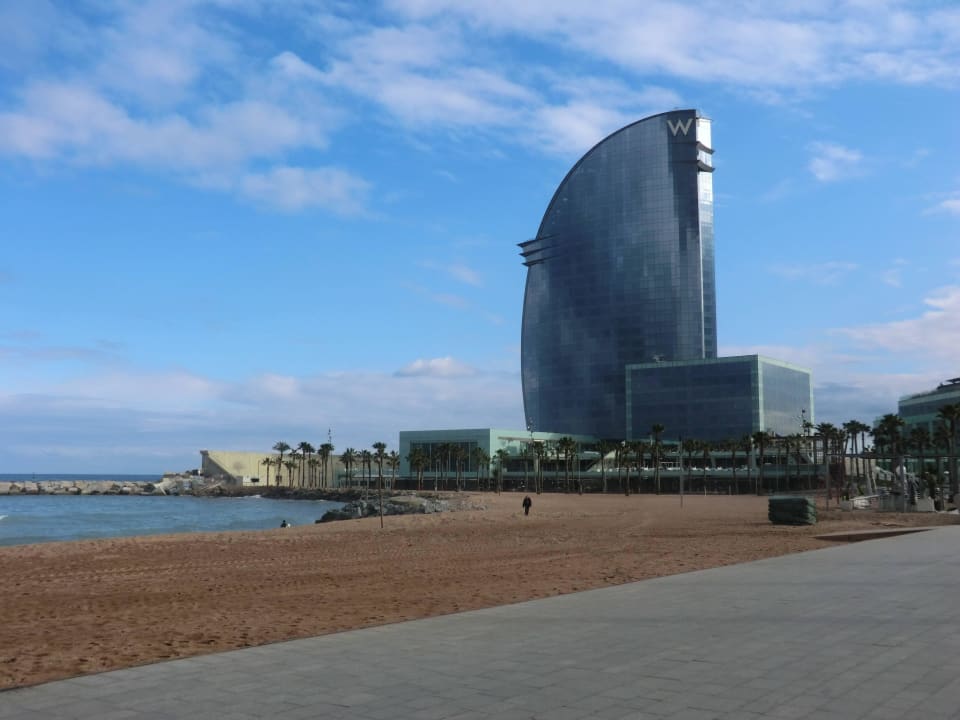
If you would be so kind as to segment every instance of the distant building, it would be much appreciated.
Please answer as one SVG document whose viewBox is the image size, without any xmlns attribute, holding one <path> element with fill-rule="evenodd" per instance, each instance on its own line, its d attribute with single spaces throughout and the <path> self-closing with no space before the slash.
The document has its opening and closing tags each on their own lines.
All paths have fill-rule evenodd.
<svg viewBox="0 0 960 720">
<path fill-rule="evenodd" d="M 278 466 L 279 456 L 275 453 L 258 453 L 238 451 L 200 450 L 201 460 L 200 475 L 211 479 L 220 480 L 233 486 L 263 487 L 280 485 L 296 487 L 305 486 L 317 487 L 321 477 L 319 466 L 307 467 L 302 478 L 298 468 L 292 469 Z M 344 470 L 338 456 L 333 456 L 328 461 L 327 483 L 329 487 L 334 487 Z M 288 460 L 291 456 L 287 454 L 283 459 Z"/>
<path fill-rule="evenodd" d="M 936 389 L 903 397 L 898 402 L 898 413 L 905 423 L 904 429 L 905 433 L 916 427 L 924 427 L 933 435 L 938 422 L 937 413 L 942 406 L 960 403 L 960 378 L 953 378 L 940 384 Z"/>
<path fill-rule="evenodd" d="M 653 422 L 664 425 L 663 439 L 684 437 L 723 438 L 759 430 L 783 434 L 800 433 L 803 420 L 814 421 L 810 371 L 766 358 L 717 358 L 717 310 L 714 260 L 713 159 L 711 120 L 688 108 L 654 115 L 619 129 L 588 151 L 570 170 L 551 199 L 535 237 L 519 245 L 527 272 L 521 336 L 521 371 L 526 425 L 534 430 L 609 438 L 647 437 Z"/>
<path fill-rule="evenodd" d="M 624 368 L 627 364 L 712 358 L 717 356 L 716 298 L 714 264 L 711 121 L 692 110 L 680 110 L 647 117 L 610 135 L 585 154 L 568 173 L 553 196 L 534 239 L 521 244 L 527 276 L 522 325 L 522 374 L 524 405 L 528 423 L 538 430 L 622 437 L 625 413 Z"/>
<path fill-rule="evenodd" d="M 666 437 L 715 441 L 736 439 L 761 431 L 782 435 L 798 433 L 804 418 L 813 418 L 813 396 L 809 371 L 783 362 L 756 355 L 697 360 L 626 365 L 627 439 L 649 438 L 653 424 L 664 425 Z"/>
<path fill-rule="evenodd" d="M 494 465 L 497 451 L 504 449 L 512 459 L 526 458 L 530 451 L 530 444 L 535 441 L 552 443 L 560 439 L 563 434 L 486 428 L 481 429 L 457 429 L 401 431 L 399 435 L 399 453 L 401 457 L 400 476 L 410 476 L 415 474 L 410 465 L 409 458 L 412 452 L 419 449 L 429 456 L 437 456 L 436 450 L 441 444 L 448 447 L 448 453 L 441 453 L 440 464 L 435 460 L 424 474 L 431 476 L 438 471 L 449 474 L 456 471 L 456 464 L 451 447 L 460 447 L 464 453 L 464 460 L 460 471 L 474 475 L 478 469 L 474 452 L 480 448 L 490 459 L 488 466 Z M 574 440 L 586 446 L 596 442 L 596 438 L 588 436 L 572 436 Z M 488 468 L 480 468 L 483 473 Z"/>
</svg>

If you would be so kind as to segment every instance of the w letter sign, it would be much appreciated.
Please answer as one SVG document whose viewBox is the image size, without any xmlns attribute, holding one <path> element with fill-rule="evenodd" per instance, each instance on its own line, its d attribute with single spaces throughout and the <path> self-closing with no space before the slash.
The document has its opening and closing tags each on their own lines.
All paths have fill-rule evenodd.
<svg viewBox="0 0 960 720">
<path fill-rule="evenodd" d="M 683 135 L 687 135 L 694 118 L 690 117 L 686 121 L 678 120 L 675 123 L 669 119 L 667 119 L 667 123 L 674 137 L 676 137 L 679 131 L 682 131 Z"/>
</svg>

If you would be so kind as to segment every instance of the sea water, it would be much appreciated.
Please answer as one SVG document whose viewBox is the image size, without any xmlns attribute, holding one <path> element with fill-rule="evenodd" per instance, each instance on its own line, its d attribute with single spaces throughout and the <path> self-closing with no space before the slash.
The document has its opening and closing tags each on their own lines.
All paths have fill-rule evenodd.
<svg viewBox="0 0 960 720">
<path fill-rule="evenodd" d="M 283 519 L 293 525 L 312 524 L 329 509 L 342 507 L 343 502 L 267 499 L 254 496 L 237 498 L 217 497 L 110 495 L 0 495 L 0 545 L 12 545 L 99 538 L 194 532 L 249 530 L 279 528 Z M 115 477 L 83 475 L 69 478 L 78 480 L 111 479 Z M 137 476 L 116 476 L 119 481 L 137 480 Z M 16 476 L 22 480 L 29 480 L 31 476 Z"/>
</svg>

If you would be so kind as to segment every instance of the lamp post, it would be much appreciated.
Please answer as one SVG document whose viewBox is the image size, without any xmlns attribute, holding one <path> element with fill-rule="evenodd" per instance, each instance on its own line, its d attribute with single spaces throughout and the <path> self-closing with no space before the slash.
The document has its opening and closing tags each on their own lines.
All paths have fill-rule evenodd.
<svg viewBox="0 0 960 720">
<path fill-rule="evenodd" d="M 680 506 L 683 507 L 684 489 L 684 477 L 683 454 L 683 439 L 681 435 L 679 439 L 678 448 L 678 456 L 680 473 L 679 474 L 679 484 Z"/>
<path fill-rule="evenodd" d="M 528 491 L 528 465 L 530 449 L 531 449 L 533 441 L 533 430 L 532 419 L 528 418 L 527 421 L 527 430 L 530 435 L 530 439 L 527 445 L 526 450 L 524 453 L 524 492 Z"/>
<path fill-rule="evenodd" d="M 623 458 L 627 453 L 627 440 L 620 440 L 620 460 L 617 464 L 617 481 L 620 485 L 620 489 L 623 490 L 625 495 L 630 495 L 630 489 L 629 484 L 630 480 L 630 468 L 627 468 L 627 481 L 628 485 L 625 490 L 623 486 Z"/>
</svg>

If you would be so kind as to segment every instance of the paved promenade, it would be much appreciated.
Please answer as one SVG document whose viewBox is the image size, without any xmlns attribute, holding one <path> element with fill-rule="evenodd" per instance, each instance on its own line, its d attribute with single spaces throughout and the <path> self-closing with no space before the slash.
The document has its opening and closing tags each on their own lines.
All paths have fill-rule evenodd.
<svg viewBox="0 0 960 720">
<path fill-rule="evenodd" d="M 935 720 L 960 717 L 960 525 L 900 537 L 843 545 L 813 552 L 504 607 L 140 667 L 0 693 L 0 719 L 87 718 L 102 720 L 188 718 L 361 718 L 373 720 L 644 718 L 710 719 L 805 718 L 848 720 L 863 718 Z"/>
</svg>

